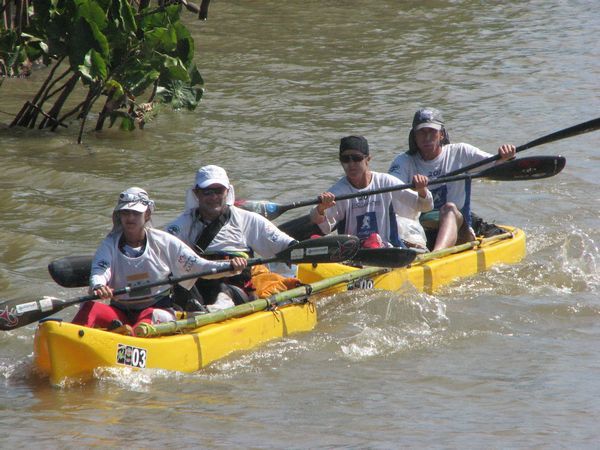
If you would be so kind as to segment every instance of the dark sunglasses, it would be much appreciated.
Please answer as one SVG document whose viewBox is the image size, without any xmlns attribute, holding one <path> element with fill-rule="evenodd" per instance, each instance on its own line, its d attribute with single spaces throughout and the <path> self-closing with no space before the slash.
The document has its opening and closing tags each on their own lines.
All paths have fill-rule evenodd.
<svg viewBox="0 0 600 450">
<path fill-rule="evenodd" d="M 223 187 L 218 187 L 220 188 L 210 188 L 198 189 L 200 193 L 204 196 L 209 196 L 214 194 L 219 196 L 224 194 L 225 193 L 227 189 Z"/>
<path fill-rule="evenodd" d="M 349 163 L 350 161 L 355 162 L 360 162 L 364 160 L 368 156 L 364 155 L 359 155 L 354 154 L 350 155 L 340 155 L 339 160 L 343 163 Z"/>
</svg>

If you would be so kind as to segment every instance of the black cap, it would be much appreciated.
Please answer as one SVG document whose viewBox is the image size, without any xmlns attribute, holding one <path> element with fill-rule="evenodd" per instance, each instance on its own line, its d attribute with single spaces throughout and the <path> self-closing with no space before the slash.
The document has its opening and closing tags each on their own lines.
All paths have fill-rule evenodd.
<svg viewBox="0 0 600 450">
<path fill-rule="evenodd" d="M 412 129 L 416 131 L 421 128 L 432 128 L 440 130 L 444 127 L 444 120 L 442 114 L 439 110 L 432 108 L 422 108 L 417 111 L 414 116 L 412 125 Z"/>
<path fill-rule="evenodd" d="M 366 138 L 362 136 L 347 136 L 341 139 L 339 148 L 340 154 L 344 151 L 350 149 L 359 151 L 365 155 L 369 155 L 369 149 L 368 142 Z"/>
</svg>

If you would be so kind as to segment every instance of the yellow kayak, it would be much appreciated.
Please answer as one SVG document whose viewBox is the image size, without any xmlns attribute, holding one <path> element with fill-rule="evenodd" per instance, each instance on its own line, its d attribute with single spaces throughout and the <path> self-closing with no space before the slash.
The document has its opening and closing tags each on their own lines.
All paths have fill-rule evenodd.
<svg viewBox="0 0 600 450">
<path fill-rule="evenodd" d="M 316 294 L 329 294 L 350 289 L 371 289 L 400 290 L 407 282 L 422 291 L 431 292 L 454 280 L 484 271 L 496 264 L 516 263 L 525 256 L 525 233 L 517 228 L 503 227 L 507 233 L 435 252 L 420 254 L 408 268 L 388 269 L 375 267 L 359 268 L 341 264 L 302 264 L 298 266 L 298 278 L 306 285 L 223 311 L 153 326 L 144 331 L 145 337 L 132 337 L 55 320 L 44 321 L 39 324 L 34 341 L 34 364 L 40 374 L 47 375 L 52 385 L 60 385 L 70 379 L 85 381 L 93 378 L 94 370 L 100 367 L 127 367 L 139 369 L 149 368 L 188 372 L 196 371 L 236 351 L 247 350 L 266 342 L 300 332 L 310 331 L 316 326 L 317 309 L 313 300 Z"/>
<path fill-rule="evenodd" d="M 457 279 L 473 275 L 484 271 L 497 264 L 510 264 L 518 262 L 524 258 L 526 253 L 526 241 L 524 231 L 513 227 L 501 226 L 506 232 L 502 234 L 488 238 L 479 239 L 465 244 L 434 252 L 420 254 L 410 266 L 391 270 L 387 273 L 363 277 L 345 285 L 337 285 L 329 289 L 327 293 L 339 292 L 344 290 L 358 288 L 379 289 L 393 291 L 400 290 L 407 282 L 420 291 L 431 293 Z M 298 278 L 305 283 L 311 283 L 344 273 L 351 273 L 358 269 L 353 267 L 341 264 L 321 264 L 317 265 L 301 264 L 298 268 Z"/>
<path fill-rule="evenodd" d="M 61 385 L 68 381 L 84 382 L 93 378 L 95 369 L 102 367 L 126 367 L 138 369 L 150 368 L 186 372 L 196 371 L 236 351 L 250 349 L 268 341 L 284 337 L 294 333 L 309 331 L 315 327 L 317 319 L 317 309 L 310 296 L 329 289 L 336 284 L 344 284 L 374 273 L 380 273 L 386 269 L 367 268 L 348 274 L 343 274 L 273 295 L 267 299 L 261 299 L 221 311 L 148 327 L 141 329 L 147 337 L 133 337 L 56 320 L 40 321 L 34 340 L 34 365 L 38 373 L 48 377 L 51 385 Z"/>
<path fill-rule="evenodd" d="M 273 339 L 283 337 L 293 333 L 312 330 L 316 323 L 316 309 L 310 302 L 281 308 L 275 311 L 260 311 L 244 317 L 207 325 L 193 332 L 155 338 L 133 337 L 81 326 L 67 322 L 51 320 L 40 323 L 34 341 L 34 361 L 38 372 L 49 377 L 51 385 L 59 385 L 66 379 L 86 381 L 92 378 L 94 370 L 99 367 L 114 367 L 151 368 L 187 372 L 197 371 L 210 363 L 238 350 L 246 350 Z"/>
</svg>

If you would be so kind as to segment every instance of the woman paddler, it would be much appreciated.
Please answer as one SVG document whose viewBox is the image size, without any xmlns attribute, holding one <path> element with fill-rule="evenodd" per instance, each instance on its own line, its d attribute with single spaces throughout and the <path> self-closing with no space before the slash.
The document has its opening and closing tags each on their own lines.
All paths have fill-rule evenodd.
<svg viewBox="0 0 600 450">
<path fill-rule="evenodd" d="M 171 274 L 175 277 L 201 272 L 232 267 L 232 271 L 212 276 L 230 276 L 240 272 L 247 264 L 246 259 L 237 256 L 226 261 L 209 261 L 199 256 L 181 240 L 166 232 L 152 228 L 151 215 L 154 209 L 154 202 L 149 197 L 146 191 L 137 187 L 131 187 L 120 194 L 117 204 L 113 212 L 113 228 L 99 246 L 93 259 L 90 280 L 90 290 L 104 300 L 111 299 L 110 304 L 94 301 L 85 302 L 75 317 L 73 323 L 91 327 L 98 327 L 111 329 L 128 334 L 141 322 L 157 323 L 176 319 L 172 307 L 171 286 L 167 284 L 140 290 L 135 290 L 128 294 L 113 296 L 113 289 L 129 286 L 137 286 L 167 278 Z M 195 278 L 178 283 L 188 289 L 194 285 Z"/>
</svg>

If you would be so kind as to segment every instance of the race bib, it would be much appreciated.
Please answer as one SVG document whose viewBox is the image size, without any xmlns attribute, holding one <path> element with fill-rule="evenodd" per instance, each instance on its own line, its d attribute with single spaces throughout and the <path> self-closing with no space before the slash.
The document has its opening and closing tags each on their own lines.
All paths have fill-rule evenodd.
<svg viewBox="0 0 600 450">
<path fill-rule="evenodd" d="M 356 230 L 357 236 L 361 239 L 365 239 L 369 237 L 373 233 L 378 233 L 377 218 L 375 212 L 368 212 L 362 215 L 358 215 L 356 218 L 357 222 Z"/>
<path fill-rule="evenodd" d="M 440 209 L 443 205 L 447 203 L 447 186 L 445 185 L 440 186 L 440 187 L 433 189 L 430 190 L 432 194 L 434 203 L 434 209 Z"/>
</svg>

